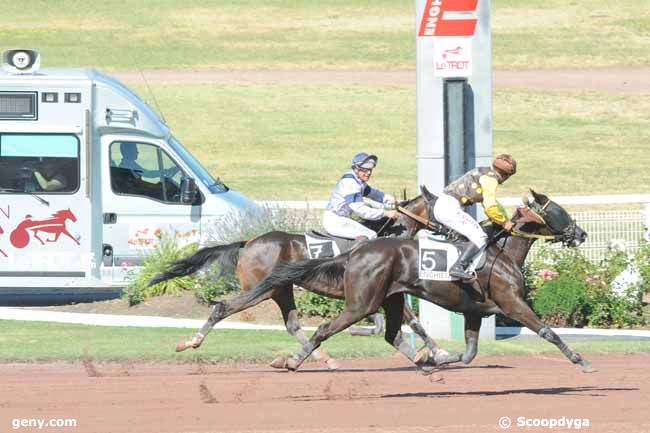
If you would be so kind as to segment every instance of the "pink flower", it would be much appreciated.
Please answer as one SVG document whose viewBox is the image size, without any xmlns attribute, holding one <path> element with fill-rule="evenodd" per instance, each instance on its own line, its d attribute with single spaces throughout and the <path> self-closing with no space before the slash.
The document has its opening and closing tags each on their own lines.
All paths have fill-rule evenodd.
<svg viewBox="0 0 650 433">
<path fill-rule="evenodd" d="M 540 274 L 541 278 L 545 280 L 550 280 L 559 275 L 559 273 L 558 272 L 547 269 L 543 269 L 545 270 L 541 270 L 539 274 Z"/>
</svg>

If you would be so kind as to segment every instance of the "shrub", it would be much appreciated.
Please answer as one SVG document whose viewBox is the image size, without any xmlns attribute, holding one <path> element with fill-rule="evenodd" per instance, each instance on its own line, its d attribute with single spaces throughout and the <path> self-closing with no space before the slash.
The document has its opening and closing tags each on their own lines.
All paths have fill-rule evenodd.
<svg viewBox="0 0 650 433">
<path fill-rule="evenodd" d="M 239 281 L 235 275 L 224 275 L 218 270 L 213 270 L 194 279 L 193 284 L 194 294 L 199 302 L 205 304 L 211 304 L 228 293 L 238 292 L 240 289 Z"/>
<path fill-rule="evenodd" d="M 343 309 L 344 301 L 322 296 L 309 292 L 301 291 L 296 298 L 296 303 L 299 310 L 302 314 L 309 316 L 316 316 L 330 318 L 338 316 Z"/>
<path fill-rule="evenodd" d="M 616 279 L 624 272 L 631 273 L 638 267 L 642 277 L 650 265 L 643 254 L 650 254 L 650 249 L 644 250 L 645 246 L 633 257 L 618 249 L 611 249 L 597 266 L 588 261 L 577 249 L 565 249 L 556 251 L 542 250 L 537 259 L 530 262 L 525 270 L 526 281 L 529 289 L 529 299 L 534 310 L 548 323 L 557 326 L 578 326 L 623 327 L 636 326 L 644 323 L 642 302 L 638 285 L 631 284 L 621 289 Z"/>
<path fill-rule="evenodd" d="M 130 305 L 138 304 L 146 299 L 154 296 L 179 294 L 184 291 L 192 288 L 191 277 L 184 277 L 168 280 L 147 288 L 148 283 L 155 275 L 165 270 L 174 262 L 182 257 L 194 252 L 196 248 L 196 244 L 192 244 L 181 248 L 175 238 L 168 236 L 162 236 L 157 245 L 152 252 L 146 259 L 143 266 L 139 272 L 130 272 L 126 278 L 129 282 L 123 293 L 123 297 L 127 298 Z"/>
<path fill-rule="evenodd" d="M 635 262 L 637 266 L 641 279 L 641 288 L 642 292 L 646 294 L 650 294 L 650 242 L 646 241 L 642 241 L 639 249 L 635 256 Z"/>
<path fill-rule="evenodd" d="M 588 313 L 588 307 L 587 284 L 573 274 L 567 273 L 563 273 L 556 277 L 545 281 L 537 290 L 532 302 L 534 310 L 538 313 L 545 322 L 554 326 L 584 326 L 586 323 L 586 317 Z"/>
</svg>

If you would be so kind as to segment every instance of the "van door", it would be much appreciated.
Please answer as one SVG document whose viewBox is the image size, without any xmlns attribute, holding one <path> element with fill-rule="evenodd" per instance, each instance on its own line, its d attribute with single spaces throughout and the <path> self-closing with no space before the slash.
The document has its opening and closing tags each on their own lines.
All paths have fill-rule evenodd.
<svg viewBox="0 0 650 433">
<path fill-rule="evenodd" d="M 182 245 L 193 242 L 198 242 L 200 238 L 200 197 L 191 205 L 181 203 L 181 180 L 189 174 L 166 149 L 162 147 L 162 143 L 137 137 L 103 136 L 101 140 L 102 148 L 102 167 L 106 169 L 103 175 L 103 194 L 104 276 L 111 267 L 113 282 L 124 281 L 128 271 L 142 265 L 147 255 L 153 251 L 163 238 L 173 239 Z"/>
<path fill-rule="evenodd" d="M 0 133 L 0 277 L 25 277 L 25 285 L 54 287 L 60 285 L 52 278 L 85 278 L 92 267 L 90 201 L 81 185 L 80 168 L 86 163 L 81 151 L 80 135 L 73 133 Z M 41 281 L 33 277 L 45 277 Z"/>
</svg>

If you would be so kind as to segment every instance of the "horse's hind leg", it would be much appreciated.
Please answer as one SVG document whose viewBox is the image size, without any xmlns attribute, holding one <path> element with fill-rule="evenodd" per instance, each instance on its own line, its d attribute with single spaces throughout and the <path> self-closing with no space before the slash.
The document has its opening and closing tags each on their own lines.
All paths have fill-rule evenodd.
<svg viewBox="0 0 650 433">
<path fill-rule="evenodd" d="M 584 359 L 580 354 L 571 350 L 553 330 L 541 321 L 525 302 L 521 298 L 517 298 L 508 302 L 499 305 L 504 313 L 509 317 L 518 321 L 535 332 L 544 339 L 556 345 L 561 352 L 574 364 L 580 364 L 584 372 L 591 372 L 595 371 L 588 360 Z"/>
<path fill-rule="evenodd" d="M 406 302 L 404 303 L 403 314 L 404 320 L 409 327 L 424 341 L 426 347 L 434 354 L 442 350 L 438 344 L 428 335 L 416 316 Z"/>
<path fill-rule="evenodd" d="M 433 371 L 433 365 L 427 364 L 427 360 L 424 356 L 419 359 L 415 350 L 404 337 L 401 331 L 401 327 L 404 315 L 404 296 L 401 294 L 395 294 L 385 299 L 383 305 L 386 315 L 386 329 L 384 339 L 417 366 L 426 374 L 431 374 Z"/>
<path fill-rule="evenodd" d="M 429 364 L 439 365 L 452 362 L 456 362 L 460 360 L 460 355 L 450 354 L 439 346 L 427 333 L 407 303 L 405 301 L 403 312 L 404 318 L 409 327 L 424 341 L 426 347 L 419 350 L 414 361 L 415 362 L 420 365 Z"/>
<path fill-rule="evenodd" d="M 298 313 L 294 298 L 293 286 L 285 286 L 274 290 L 273 299 L 281 310 L 285 324 L 288 333 L 296 338 L 301 345 L 307 344 L 309 340 L 301 327 L 298 317 Z M 314 359 L 325 362 L 329 369 L 334 370 L 339 368 L 338 362 L 324 351 L 316 349 L 312 354 Z M 277 357 L 270 365 L 275 368 L 286 368 L 287 359 L 284 357 Z"/>
<path fill-rule="evenodd" d="M 209 332 L 218 322 L 234 314 L 244 310 L 250 308 L 271 297 L 273 291 L 269 291 L 247 302 L 242 299 L 247 297 L 248 293 L 243 293 L 232 299 L 221 301 L 215 303 L 209 317 L 206 322 L 202 327 L 190 340 L 179 342 L 176 347 L 176 351 L 179 352 L 189 348 L 198 348 L 202 343 Z"/>
<path fill-rule="evenodd" d="M 347 328 L 370 313 L 367 309 L 351 309 L 347 306 L 340 315 L 330 322 L 322 324 L 307 343 L 303 345 L 302 350 L 287 360 L 287 368 L 290 370 L 296 370 L 313 351 L 318 348 L 323 341 L 335 334 Z"/>
<path fill-rule="evenodd" d="M 382 314 L 377 312 L 367 317 L 373 324 L 373 328 L 368 328 L 360 326 L 353 326 L 349 328 L 350 334 L 358 336 L 369 336 L 378 335 L 385 332 L 385 322 L 384 318 Z"/>
</svg>

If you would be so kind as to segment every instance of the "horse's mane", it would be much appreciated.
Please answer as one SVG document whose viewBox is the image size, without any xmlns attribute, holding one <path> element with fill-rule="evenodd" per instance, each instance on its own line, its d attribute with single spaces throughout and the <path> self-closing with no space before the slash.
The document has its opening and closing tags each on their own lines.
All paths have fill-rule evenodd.
<svg viewBox="0 0 650 433">
<path fill-rule="evenodd" d="M 422 197 L 421 193 L 420 195 L 417 196 L 413 198 L 403 201 L 399 202 L 399 205 L 403 207 L 406 207 L 412 204 Z"/>
<path fill-rule="evenodd" d="M 62 209 L 64 210 L 60 210 L 52 214 L 53 217 L 62 217 L 67 215 L 70 213 L 69 209 Z"/>
</svg>

